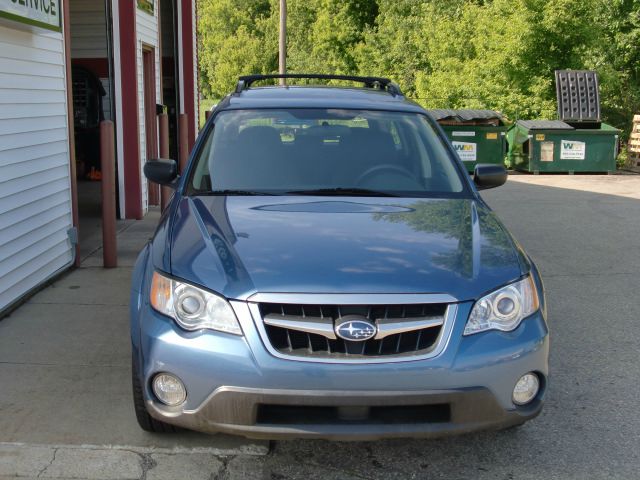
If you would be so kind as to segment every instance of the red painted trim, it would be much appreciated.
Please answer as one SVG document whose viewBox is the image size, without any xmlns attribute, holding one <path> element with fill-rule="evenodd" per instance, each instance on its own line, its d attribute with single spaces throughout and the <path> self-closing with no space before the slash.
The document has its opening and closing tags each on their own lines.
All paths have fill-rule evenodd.
<svg viewBox="0 0 640 480">
<path fill-rule="evenodd" d="M 188 139 L 189 151 L 193 148 L 197 134 L 196 125 L 195 99 L 196 93 L 196 81 L 194 72 L 196 53 L 193 39 L 193 35 L 195 26 L 193 20 L 192 10 L 193 6 L 193 0 L 182 0 L 182 32 L 183 83 L 184 101 L 185 105 L 183 107 L 188 119 Z"/>
<path fill-rule="evenodd" d="M 143 213 L 140 168 L 139 133 L 139 109 L 137 80 L 137 63 L 136 2 L 129 0 L 118 0 L 119 8 L 118 14 L 120 39 L 121 80 L 122 89 L 121 93 L 122 103 L 121 113 L 122 123 L 122 138 L 117 140 L 123 144 L 123 150 L 125 201 L 125 218 L 142 219 Z"/>
<path fill-rule="evenodd" d="M 72 60 L 72 66 L 81 66 L 89 70 L 100 78 L 109 78 L 109 67 L 107 58 L 76 58 Z"/>
</svg>

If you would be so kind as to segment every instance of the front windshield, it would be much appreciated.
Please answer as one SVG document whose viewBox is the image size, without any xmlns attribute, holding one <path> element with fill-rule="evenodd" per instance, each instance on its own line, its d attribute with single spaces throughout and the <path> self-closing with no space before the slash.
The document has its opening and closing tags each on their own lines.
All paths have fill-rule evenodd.
<svg viewBox="0 0 640 480">
<path fill-rule="evenodd" d="M 215 119 L 215 124 L 198 156 L 187 192 L 192 195 L 207 194 L 380 194 L 403 196 L 423 196 L 462 193 L 465 188 L 459 172 L 441 140 L 424 116 L 414 113 L 327 109 L 262 109 L 258 110 L 233 110 L 221 112 Z"/>
</svg>

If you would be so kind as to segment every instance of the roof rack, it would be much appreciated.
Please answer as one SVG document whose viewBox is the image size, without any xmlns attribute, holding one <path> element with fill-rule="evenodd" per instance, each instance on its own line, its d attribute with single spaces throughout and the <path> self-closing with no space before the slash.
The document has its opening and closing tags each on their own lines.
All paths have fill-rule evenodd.
<svg viewBox="0 0 640 480">
<path fill-rule="evenodd" d="M 393 96 L 402 96 L 403 94 L 399 86 L 388 78 L 341 75 L 313 74 L 255 74 L 257 75 L 240 76 L 234 93 L 238 94 L 251 87 L 252 84 L 258 81 L 273 79 L 308 79 L 331 80 L 342 80 L 363 83 L 366 88 L 373 88 L 389 92 Z"/>
</svg>

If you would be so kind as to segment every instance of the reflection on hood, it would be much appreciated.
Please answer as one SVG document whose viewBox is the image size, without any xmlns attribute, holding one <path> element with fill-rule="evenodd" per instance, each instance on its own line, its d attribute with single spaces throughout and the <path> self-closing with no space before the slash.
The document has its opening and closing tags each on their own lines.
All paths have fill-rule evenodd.
<svg viewBox="0 0 640 480">
<path fill-rule="evenodd" d="M 230 298 L 243 298 L 255 292 L 326 293 L 447 293 L 461 300 L 471 299 L 522 276 L 511 239 L 493 213 L 483 205 L 469 199 L 416 199 L 344 197 L 329 200 L 325 197 L 234 197 L 212 196 L 184 198 L 178 207 L 172 236 L 171 265 L 173 274 L 221 293 Z"/>
</svg>

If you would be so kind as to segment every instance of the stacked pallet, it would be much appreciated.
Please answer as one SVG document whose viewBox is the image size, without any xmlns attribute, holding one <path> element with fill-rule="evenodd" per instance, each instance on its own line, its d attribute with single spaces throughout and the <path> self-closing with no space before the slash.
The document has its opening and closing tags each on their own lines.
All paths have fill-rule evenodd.
<svg viewBox="0 0 640 480">
<path fill-rule="evenodd" d="M 628 160 L 629 166 L 634 167 L 640 167 L 640 115 L 635 115 L 633 121 L 633 125 L 632 130 L 630 136 L 628 147 Z"/>
</svg>

